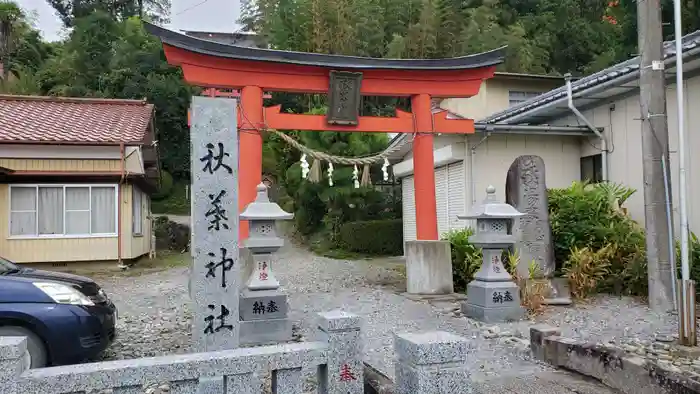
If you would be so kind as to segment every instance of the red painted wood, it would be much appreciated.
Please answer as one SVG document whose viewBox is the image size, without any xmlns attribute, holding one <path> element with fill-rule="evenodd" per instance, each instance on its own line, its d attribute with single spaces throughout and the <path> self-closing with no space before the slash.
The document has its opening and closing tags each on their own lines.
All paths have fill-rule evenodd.
<svg viewBox="0 0 700 394">
<path fill-rule="evenodd" d="M 360 116 L 358 126 L 344 126 L 332 125 L 326 124 L 326 115 L 311 115 L 280 113 L 281 105 L 276 106 L 268 107 L 264 108 L 265 118 L 265 124 L 270 128 L 280 130 L 297 130 L 330 131 L 368 132 L 409 133 L 413 131 L 413 114 L 396 109 L 397 117 L 368 117 Z"/>
<path fill-rule="evenodd" d="M 430 95 L 416 95 L 411 98 L 411 102 L 415 119 L 416 127 L 418 132 L 413 141 L 414 186 L 416 218 L 417 240 L 438 240 L 438 228 L 436 210 L 435 177 L 433 143 L 434 138 L 433 131 L 431 103 Z"/>
<path fill-rule="evenodd" d="M 191 52 L 165 44 L 164 49 L 169 63 L 182 67 L 185 80 L 194 85 L 208 87 L 221 87 L 239 89 L 254 81 L 255 85 L 267 91 L 281 91 L 303 93 L 327 93 L 329 86 L 329 69 L 322 67 L 247 61 L 215 57 Z M 471 97 L 478 93 L 482 81 L 492 77 L 495 71 L 495 66 L 477 69 L 465 70 L 435 70 L 431 71 L 413 70 L 363 70 L 362 95 L 379 96 L 410 96 L 416 94 L 427 94 L 433 97 Z"/>
</svg>

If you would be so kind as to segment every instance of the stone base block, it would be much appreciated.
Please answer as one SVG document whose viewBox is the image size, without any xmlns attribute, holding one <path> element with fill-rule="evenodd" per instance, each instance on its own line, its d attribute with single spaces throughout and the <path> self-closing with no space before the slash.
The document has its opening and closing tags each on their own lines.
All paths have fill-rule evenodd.
<svg viewBox="0 0 700 394">
<path fill-rule="evenodd" d="M 570 290 L 570 286 L 567 278 L 552 278 L 547 281 L 549 281 L 547 294 L 545 296 L 544 304 L 549 305 L 568 305 L 572 304 L 571 294 Z"/>
<path fill-rule="evenodd" d="M 287 294 L 279 290 L 261 290 L 257 291 L 245 290 L 241 292 L 239 308 L 240 320 L 245 321 L 279 319 L 283 319 L 287 317 L 288 309 Z"/>
<path fill-rule="evenodd" d="M 522 306 L 516 305 L 505 307 L 497 307 L 487 308 L 482 306 L 474 305 L 466 302 L 462 304 L 461 310 L 463 314 L 468 317 L 484 322 L 488 323 L 507 322 L 520 320 L 524 318 L 526 311 Z"/>
<path fill-rule="evenodd" d="M 521 306 L 519 290 L 518 286 L 512 282 L 487 282 L 475 280 L 469 283 L 467 287 L 467 301 L 462 304 L 462 312 L 468 317 L 487 322 L 499 322 L 520 320 L 525 316 L 525 309 Z"/>
<path fill-rule="evenodd" d="M 290 341 L 292 338 L 292 322 L 286 318 L 284 319 L 256 320 L 250 321 L 240 321 L 240 345 L 264 345 L 273 344 Z"/>
<path fill-rule="evenodd" d="M 498 308 L 514 306 L 520 306 L 520 289 L 513 281 L 505 282 L 489 282 L 474 280 L 467 285 L 467 303 L 487 308 Z"/>
<path fill-rule="evenodd" d="M 452 366 L 442 364 L 440 365 L 420 366 L 412 365 L 401 362 L 397 362 L 395 366 L 396 383 L 395 388 L 397 394 L 461 394 L 470 392 L 470 374 L 466 366 L 462 365 L 456 363 Z"/>
<path fill-rule="evenodd" d="M 452 268 L 450 244 L 446 241 L 422 241 L 410 241 L 406 242 L 406 264 L 407 292 L 411 294 L 427 294 L 432 295 L 453 293 L 454 289 L 452 275 Z"/>
</svg>

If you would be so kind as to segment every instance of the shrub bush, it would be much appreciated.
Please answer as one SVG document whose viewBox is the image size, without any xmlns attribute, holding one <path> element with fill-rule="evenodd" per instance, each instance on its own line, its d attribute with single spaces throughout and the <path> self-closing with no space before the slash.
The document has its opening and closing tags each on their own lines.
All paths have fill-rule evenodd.
<svg viewBox="0 0 700 394">
<path fill-rule="evenodd" d="M 171 250 L 181 252 L 189 248 L 190 236 L 190 229 L 188 225 L 179 224 L 169 220 L 166 216 L 159 216 L 154 219 L 154 232 L 156 239 L 156 249 L 161 250 Z"/>
<path fill-rule="evenodd" d="M 384 220 L 362 221 L 351 222 L 340 225 L 338 241 L 338 246 L 348 251 L 373 255 L 385 255 L 398 256 L 403 254 L 403 224 L 402 220 L 395 219 L 393 220 Z"/>
<path fill-rule="evenodd" d="M 619 207 L 636 191 L 628 187 L 609 183 L 593 184 L 574 182 L 568 189 L 549 189 L 549 209 L 555 255 L 559 270 L 563 270 L 572 279 L 572 286 L 580 289 L 579 294 L 583 296 L 593 291 L 621 293 L 636 295 L 646 294 L 647 285 L 645 253 L 645 238 L 643 228 L 623 212 Z M 600 276 L 607 270 L 609 274 Z"/>
<path fill-rule="evenodd" d="M 456 292 L 462 292 L 466 291 L 466 287 L 480 267 L 482 260 L 482 250 L 469 242 L 469 237 L 474 234 L 473 229 L 469 228 L 459 230 L 453 230 L 444 235 L 443 239 L 449 241 L 451 246 L 452 266 L 454 287 Z"/>
</svg>

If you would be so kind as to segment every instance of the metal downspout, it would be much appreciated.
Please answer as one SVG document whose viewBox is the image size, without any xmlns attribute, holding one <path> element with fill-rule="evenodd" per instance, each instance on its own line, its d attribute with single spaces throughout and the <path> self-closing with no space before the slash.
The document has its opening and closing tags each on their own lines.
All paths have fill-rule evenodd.
<svg viewBox="0 0 700 394">
<path fill-rule="evenodd" d="M 122 193 L 123 185 L 125 178 L 125 162 L 126 158 L 125 151 L 125 147 L 124 143 L 120 143 L 120 180 L 118 185 L 117 198 L 117 227 L 118 259 L 117 263 L 119 268 L 123 269 L 127 267 L 123 264 L 122 255 L 123 236 L 122 231 Z"/>
<path fill-rule="evenodd" d="M 602 170 L 602 175 L 603 181 L 608 181 L 608 159 L 607 142 L 604 136 L 600 132 L 575 106 L 573 100 L 573 96 L 571 82 L 571 73 L 565 74 L 567 93 L 567 105 L 577 118 L 583 122 L 590 130 L 594 132 L 601 142 Z"/>
</svg>

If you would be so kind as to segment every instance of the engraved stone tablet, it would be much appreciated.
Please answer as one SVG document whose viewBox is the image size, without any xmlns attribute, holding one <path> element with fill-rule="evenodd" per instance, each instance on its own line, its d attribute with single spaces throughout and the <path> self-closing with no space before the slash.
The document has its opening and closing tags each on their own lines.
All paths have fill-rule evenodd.
<svg viewBox="0 0 700 394">
<path fill-rule="evenodd" d="M 192 194 L 192 247 L 191 294 L 194 304 L 193 335 L 196 351 L 203 352 L 233 349 L 239 347 L 239 299 L 240 271 L 238 244 L 238 142 L 236 110 L 236 99 L 199 97 L 195 96 L 192 102 L 191 152 Z"/>
<path fill-rule="evenodd" d="M 506 183 L 506 202 L 527 215 L 516 219 L 513 226 L 513 234 L 516 238 L 515 248 L 520 258 L 518 265 L 518 273 L 523 278 L 529 278 L 528 270 L 530 263 L 534 260 L 545 277 L 551 277 L 555 269 L 555 263 L 553 249 L 551 242 L 551 229 L 548 214 L 548 203 L 545 176 L 545 166 L 542 157 L 531 155 L 517 157 L 509 168 Z"/>
</svg>

